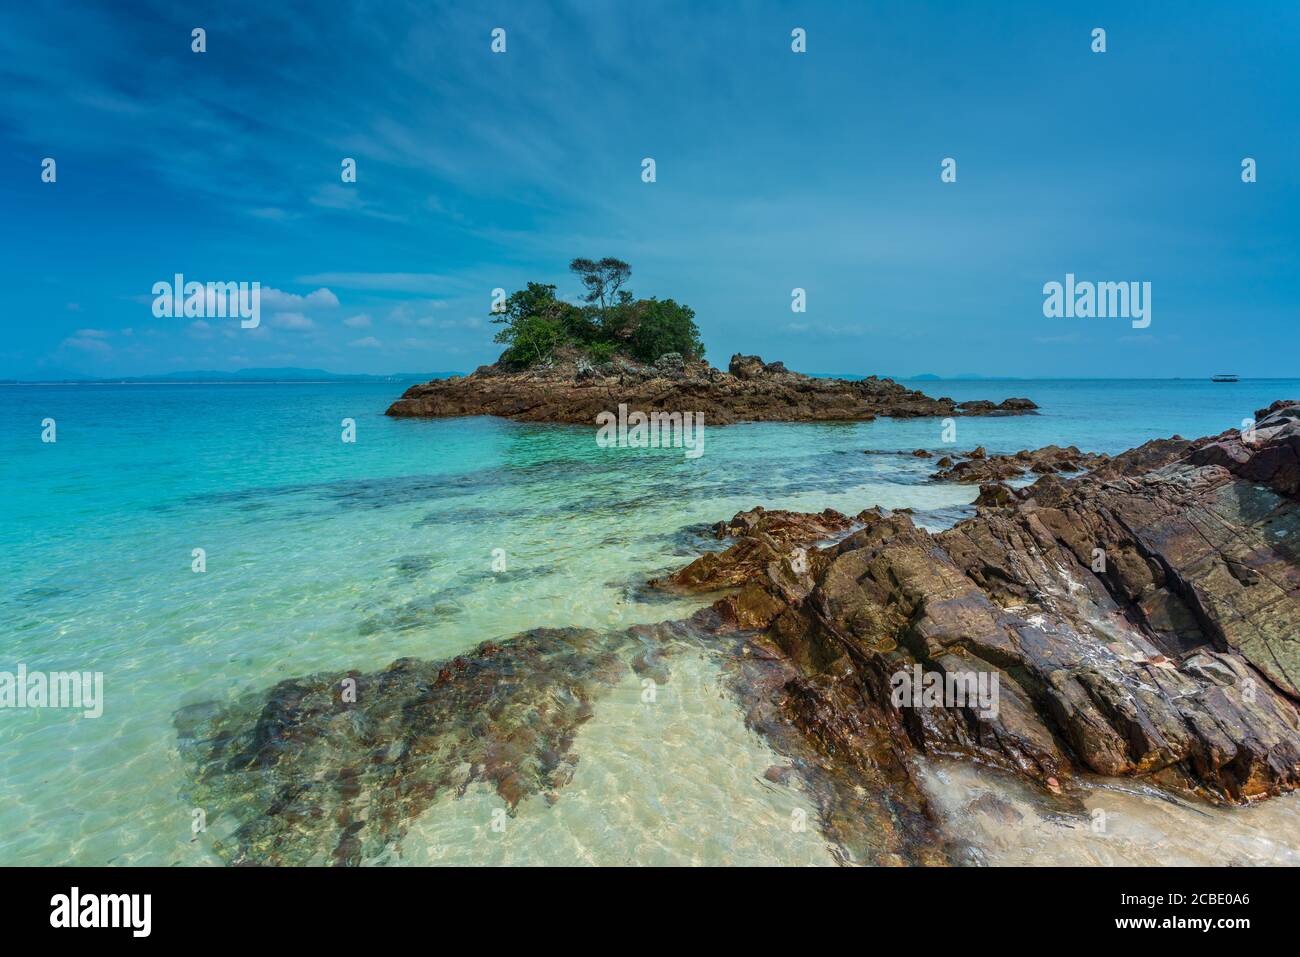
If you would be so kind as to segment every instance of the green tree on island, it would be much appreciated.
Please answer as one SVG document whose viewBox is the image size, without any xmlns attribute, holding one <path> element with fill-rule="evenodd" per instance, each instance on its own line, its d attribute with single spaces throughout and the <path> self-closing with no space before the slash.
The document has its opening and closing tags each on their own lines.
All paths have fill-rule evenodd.
<svg viewBox="0 0 1300 957">
<path fill-rule="evenodd" d="M 576 257 L 569 265 L 586 290 L 581 306 L 556 298 L 556 285 L 531 282 L 511 295 L 491 321 L 503 325 L 493 340 L 507 346 L 500 359 L 501 364 L 522 369 L 551 358 L 558 348 L 567 347 L 585 352 L 592 361 L 605 362 L 620 354 L 648 364 L 669 353 L 679 353 L 686 359 L 702 359 L 704 351 L 692 309 L 671 299 L 634 299 L 629 289 L 622 288 L 632 272 L 628 263 L 609 256 L 598 261 Z"/>
</svg>

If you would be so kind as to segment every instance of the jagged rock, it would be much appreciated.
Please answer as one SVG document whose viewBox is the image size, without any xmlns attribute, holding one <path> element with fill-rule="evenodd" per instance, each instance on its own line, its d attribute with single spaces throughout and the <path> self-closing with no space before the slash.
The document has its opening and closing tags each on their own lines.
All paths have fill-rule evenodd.
<svg viewBox="0 0 1300 957">
<path fill-rule="evenodd" d="M 1263 419 L 1272 418 L 1274 425 L 1279 425 L 1287 421 L 1293 421 L 1300 418 L 1300 400 L 1287 399 L 1274 401 L 1269 407 L 1255 411 L 1254 416 L 1258 428 Z"/>
<path fill-rule="evenodd" d="M 661 374 L 670 375 L 684 373 L 686 367 L 684 358 L 680 353 L 672 352 L 659 356 L 654 365 L 655 371 Z"/>
<path fill-rule="evenodd" d="M 1031 411 L 1037 408 L 1036 404 L 1026 398 L 1010 398 L 997 405 L 988 400 L 972 400 L 959 403 L 958 407 L 968 414 L 994 414 L 1025 411 Z"/>
<path fill-rule="evenodd" d="M 883 734 L 901 748 L 967 755 L 1017 771 L 1048 787 L 1076 772 L 1138 776 L 1215 800 L 1242 801 L 1300 787 L 1300 633 L 1300 562 L 1295 548 L 1300 522 L 1294 479 L 1300 408 L 1287 402 L 1262 411 L 1253 435 L 1154 442 L 1099 464 L 1106 472 L 1067 479 L 1053 473 L 1018 491 L 986 484 L 977 516 L 937 535 L 916 528 L 907 515 L 870 510 L 857 515 L 861 527 L 830 547 L 790 546 L 748 532 L 719 558 L 740 590 L 714 604 L 723 621 L 760 630 L 798 669 L 800 695 L 818 691 L 806 732 L 848 748 L 881 749 Z M 919 665 L 926 674 L 997 676 L 999 694 L 995 714 L 953 701 L 894 706 L 893 682 Z M 850 741 L 836 729 L 871 728 Z M 762 561 L 749 558 L 761 542 Z"/>
<path fill-rule="evenodd" d="M 1218 465 L 1228 469 L 1242 478 L 1266 485 L 1285 496 L 1296 498 L 1300 493 L 1300 403 L 1293 401 L 1280 401 L 1257 413 L 1253 432 L 1244 433 L 1230 431 L 1192 451 L 1188 460 L 1197 465 Z"/>
<path fill-rule="evenodd" d="M 721 552 L 708 552 L 674 574 L 650 581 L 652 587 L 693 591 L 711 591 L 739 585 L 752 578 L 757 571 L 774 562 L 785 562 L 789 574 L 797 577 L 807 571 L 803 556 L 805 547 L 817 542 L 839 537 L 863 521 L 863 514 L 851 518 L 830 508 L 815 514 L 776 510 L 767 511 L 762 506 L 737 514 L 728 522 L 718 522 L 713 529 L 717 539 L 740 538 L 736 544 Z M 729 607 L 725 613 L 734 621 L 737 616 L 737 610 Z"/>
<path fill-rule="evenodd" d="M 1005 400 L 1000 404 L 999 408 L 1005 411 L 1031 411 L 1037 408 L 1037 405 L 1027 398 L 1019 397 L 1021 398 L 1010 398 Z"/>
<path fill-rule="evenodd" d="M 729 374 L 741 379 L 750 379 L 755 378 L 763 374 L 765 365 L 759 356 L 747 356 L 740 354 L 736 354 L 731 357 L 728 367 Z"/>
<path fill-rule="evenodd" d="M 996 483 L 981 484 L 979 494 L 974 504 L 978 507 L 1002 507 L 1010 505 L 1015 502 L 1015 497 L 1011 489 L 1007 485 Z"/>
<path fill-rule="evenodd" d="M 1022 450 L 1012 455 L 988 455 L 982 446 L 969 453 L 967 460 L 945 468 L 940 461 L 940 470 L 931 477 L 937 481 L 952 481 L 971 484 L 997 483 L 1029 473 L 1046 474 L 1061 472 L 1079 472 L 1107 461 L 1106 455 L 1085 453 L 1073 446 L 1063 448 L 1052 445 L 1035 450 Z"/>
<path fill-rule="evenodd" d="M 701 361 L 664 356 L 651 366 L 620 357 L 587 371 L 590 364 L 583 354 L 559 349 L 548 363 L 521 372 L 497 365 L 481 367 L 470 376 L 413 385 L 386 413 L 398 417 L 433 417 L 496 415 L 520 420 L 593 424 L 600 412 L 615 412 L 621 403 L 630 411 L 701 412 L 708 426 L 743 421 L 868 421 L 878 416 L 898 417 L 1025 414 L 1033 410 L 1021 400 L 1007 400 L 999 405 L 967 410 L 959 407 L 950 399 L 935 399 L 886 379 L 845 380 L 812 377 L 787 370 L 781 362 L 764 363 L 760 357 L 736 355 L 725 373 Z"/>
<path fill-rule="evenodd" d="M 1092 474 L 1099 478 L 1112 478 L 1141 475 L 1180 460 L 1198 445 L 1211 440 L 1203 439 L 1193 442 L 1176 435 L 1171 438 L 1151 440 L 1138 447 L 1126 451 L 1092 467 Z"/>
<path fill-rule="evenodd" d="M 729 521 L 716 523 L 712 529 L 718 540 L 760 534 L 771 538 L 782 547 L 801 544 L 811 544 L 821 539 L 835 537 L 862 522 L 861 516 L 851 517 L 829 508 L 819 513 L 803 513 L 779 509 L 769 510 L 759 506 L 749 510 L 739 512 Z"/>
</svg>

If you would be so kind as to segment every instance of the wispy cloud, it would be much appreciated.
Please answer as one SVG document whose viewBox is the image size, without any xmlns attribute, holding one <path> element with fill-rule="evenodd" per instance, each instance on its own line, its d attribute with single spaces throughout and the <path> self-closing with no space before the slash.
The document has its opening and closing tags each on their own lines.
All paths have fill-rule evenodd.
<svg viewBox="0 0 1300 957">
<path fill-rule="evenodd" d="M 432 293 L 441 291 L 460 284 L 445 276 L 431 273 L 373 272 L 329 272 L 296 277 L 296 281 L 306 285 L 320 284 L 355 290 L 364 290 L 400 293 Z"/>
<path fill-rule="evenodd" d="M 930 370 L 1165 375 L 1216 366 L 1225 346 L 1223 316 L 1239 317 L 1229 344 L 1258 372 L 1285 373 L 1283 349 L 1300 295 L 1300 196 L 1282 177 L 1241 184 L 1233 151 L 1283 158 L 1294 153 L 1291 94 L 1299 71 L 1284 40 L 1300 27 L 1300 7 L 1284 4 L 1255 19 L 1207 6 L 1160 26 L 1133 5 L 1110 13 L 1112 35 L 1141 38 L 1149 55 L 1062 62 L 1080 27 L 1068 12 L 1017 1 L 992 33 L 978 5 L 899 4 L 885 35 L 866 5 L 800 5 L 811 43 L 805 57 L 789 52 L 790 5 L 756 0 L 740 18 L 726 5 L 500 1 L 489 19 L 479 7 L 444 0 L 325 4 L 318 13 L 252 0 L 228 0 L 204 13 L 210 52 L 189 51 L 193 13 L 157 0 L 129 4 L 0 5 L 0 157 L 12 158 L 0 283 L 19 292 L 10 314 L 43 316 L 42 323 L 13 322 L 1 376 L 61 352 L 128 358 L 124 338 L 81 335 L 79 327 L 137 327 L 137 338 L 190 365 L 232 354 L 265 365 L 291 354 L 316 365 L 333 355 L 378 365 L 406 335 L 487 362 L 497 354 L 487 316 L 492 289 L 545 280 L 570 297 L 578 287 L 564 269 L 570 257 L 614 255 L 630 260 L 637 294 L 669 296 L 694 307 L 711 356 L 757 350 L 799 369 L 916 368 L 919 346 Z M 1159 290 L 1161 349 L 1125 348 L 1111 332 L 1048 330 L 1036 292 L 1046 277 L 1083 270 L 1152 279 Z M 151 319 L 143 292 L 182 267 L 197 279 L 263 281 L 263 314 L 301 316 L 296 329 L 268 320 L 257 330 L 215 320 L 206 330 Z M 59 184 L 39 185 L 32 162 L 51 154 L 59 159 Z M 492 55 L 487 31 L 498 22 L 509 30 L 509 53 Z M 789 313 L 790 288 L 809 289 L 808 315 Z M 959 182 L 941 184 L 938 161 L 954 154 Z M 1218 41 L 1214 72 L 1198 67 L 1208 36 Z M 160 244 L 157 218 L 139 214 L 145 200 L 173 225 Z M 344 348 L 370 328 L 387 348 Z M 642 157 L 657 159 L 658 182 L 640 181 Z M 340 181 L 342 158 L 357 160 L 357 182 Z"/>
<path fill-rule="evenodd" d="M 339 300 L 329 288 L 320 288 L 305 295 L 290 293 L 274 288 L 262 288 L 261 293 L 262 308 L 286 310 L 308 310 L 316 308 L 331 308 L 339 306 Z"/>
<path fill-rule="evenodd" d="M 65 338 L 62 342 L 63 346 L 85 352 L 106 355 L 112 351 L 112 347 L 100 338 L 80 336 Z"/>
<path fill-rule="evenodd" d="M 314 328 L 314 322 L 301 313 L 295 312 L 283 312 L 274 314 L 271 318 L 272 325 L 278 328 L 297 331 L 304 331 Z"/>
</svg>

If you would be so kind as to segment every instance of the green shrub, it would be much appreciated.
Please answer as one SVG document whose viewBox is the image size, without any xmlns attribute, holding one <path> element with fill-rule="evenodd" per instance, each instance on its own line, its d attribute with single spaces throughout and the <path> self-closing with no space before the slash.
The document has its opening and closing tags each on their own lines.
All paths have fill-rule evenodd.
<svg viewBox="0 0 1300 957">
<path fill-rule="evenodd" d="M 557 299 L 554 285 L 531 282 L 508 298 L 502 311 L 494 315 L 492 321 L 503 326 L 493 340 L 507 346 L 499 361 L 508 367 L 526 368 L 550 358 L 557 348 L 566 345 L 581 347 L 594 363 L 603 363 L 622 353 L 649 364 L 664 354 L 676 352 L 688 359 L 703 358 L 704 350 L 691 308 L 671 300 L 634 299 L 629 291 L 619 287 L 631 272 L 627 264 L 611 257 L 597 262 L 578 258 L 570 265 L 588 289 L 585 307 Z"/>
<path fill-rule="evenodd" d="M 517 291 L 508 298 L 503 312 L 495 316 L 492 322 L 505 325 L 494 337 L 495 342 L 508 345 L 500 360 L 503 364 L 518 367 L 527 367 L 550 357 L 556 347 L 568 339 L 568 313 L 576 308 L 555 298 L 555 285 L 529 282 L 526 289 Z"/>
<path fill-rule="evenodd" d="M 634 358 L 646 363 L 652 363 L 666 353 L 679 353 L 686 359 L 702 358 L 704 350 L 694 318 L 693 310 L 670 299 L 660 301 L 653 298 L 641 302 L 642 307 L 636 326 L 631 335 L 630 350 Z"/>
</svg>

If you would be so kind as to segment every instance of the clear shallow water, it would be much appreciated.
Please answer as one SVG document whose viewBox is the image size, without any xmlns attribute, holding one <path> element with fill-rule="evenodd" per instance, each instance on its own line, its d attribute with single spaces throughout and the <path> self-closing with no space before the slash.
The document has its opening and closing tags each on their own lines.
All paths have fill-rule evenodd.
<svg viewBox="0 0 1300 957">
<path fill-rule="evenodd" d="M 683 616 L 696 601 L 645 599 L 639 584 L 701 550 L 693 529 L 757 504 L 802 509 L 911 506 L 922 524 L 942 528 L 962 516 L 976 489 L 926 484 L 930 462 L 861 451 L 941 447 L 938 419 L 835 425 L 760 424 L 707 429 L 704 456 L 688 461 L 679 450 L 598 449 L 591 429 L 520 424 L 485 418 L 429 422 L 388 420 L 381 414 L 398 390 L 382 385 L 0 386 L 0 475 L 0 669 L 104 671 L 105 715 L 92 721 L 65 712 L 0 710 L 0 864 L 217 863 L 204 839 L 194 840 L 172 717 L 180 707 L 264 689 L 285 677 L 326 670 L 382 668 L 397 657 L 441 658 L 536 625 L 611 628 Z M 762 771 L 780 760 L 744 725 L 713 664 L 702 657 L 680 663 L 652 709 L 641 703 L 633 681 L 603 700 L 575 742 L 579 769 L 554 806 L 528 800 L 503 834 L 488 827 L 500 800 L 484 789 L 441 800 L 417 822 L 395 862 L 833 863 L 817 828 L 791 832 L 791 813 L 809 806 L 796 789 L 763 780 Z M 1273 399 L 1300 396 L 1300 382 L 989 382 L 918 383 L 925 391 L 961 399 L 1028 396 L 1044 407 L 1041 416 L 958 420 L 957 448 L 1006 452 L 1053 443 L 1112 453 L 1174 431 L 1191 437 L 1232 428 Z M 1154 863 L 1198 842 L 1165 801 L 1135 791 L 1127 816 L 1158 837 L 1127 853 Z M 1273 811 L 1226 812 L 1217 828 L 1241 828 L 1243 842 L 1260 835 L 1300 850 L 1295 800 L 1286 799 Z M 1069 827 L 1048 821 L 1041 835 L 1047 858 L 1088 860 Z M 40 443 L 41 419 L 57 420 L 58 443 Z M 356 419 L 357 443 L 339 440 L 344 417 Z M 207 573 L 191 572 L 191 550 L 206 549 Z M 1010 788 L 973 770 L 974 786 Z M 504 549 L 506 571 L 492 572 L 495 549 Z M 995 864 L 995 838 L 976 835 Z"/>
</svg>

